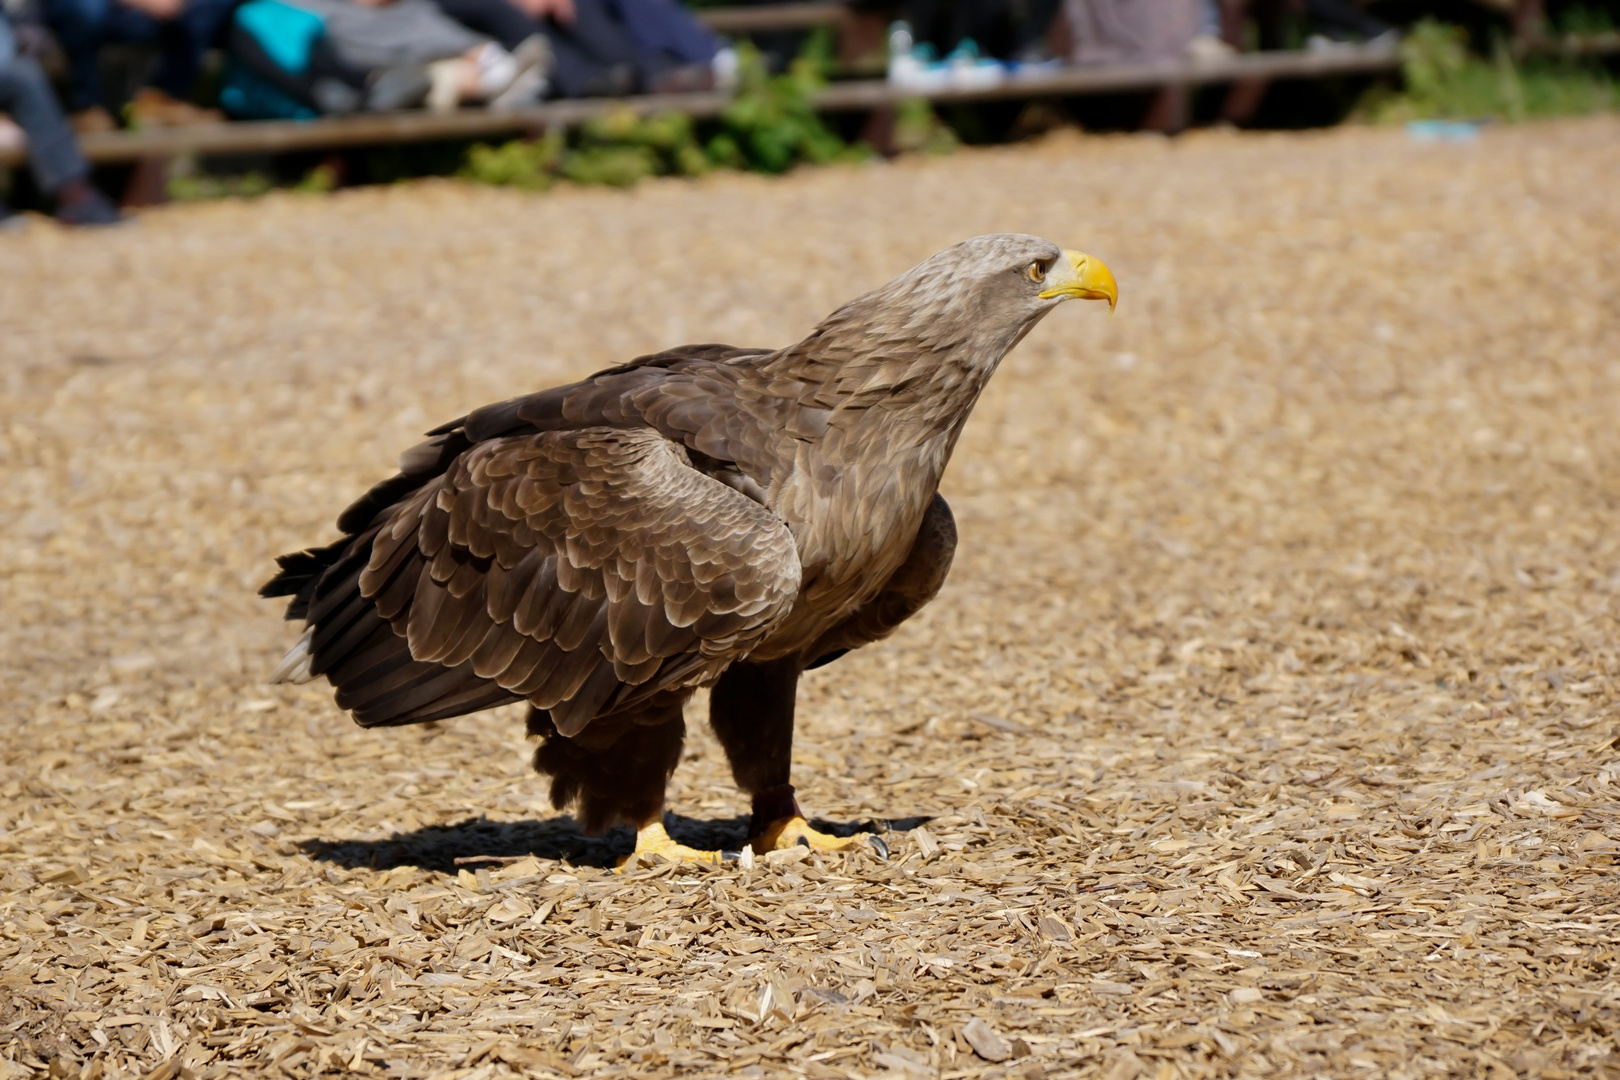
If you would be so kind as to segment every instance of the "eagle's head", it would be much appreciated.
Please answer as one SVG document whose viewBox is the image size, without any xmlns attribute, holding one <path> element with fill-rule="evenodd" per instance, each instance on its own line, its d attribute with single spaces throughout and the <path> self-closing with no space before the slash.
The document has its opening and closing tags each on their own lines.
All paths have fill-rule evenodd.
<svg viewBox="0 0 1620 1080">
<path fill-rule="evenodd" d="M 1078 251 L 1066 250 L 1043 238 L 1021 234 L 994 234 L 975 237 L 939 252 L 883 286 L 847 304 L 823 323 L 822 331 L 864 339 L 866 348 L 895 361 L 903 359 L 908 347 L 933 355 L 954 354 L 958 359 L 991 369 L 1048 312 L 1066 299 L 1107 299 L 1111 312 L 1117 300 L 1117 288 L 1111 272 L 1101 260 Z"/>
<path fill-rule="evenodd" d="M 943 250 L 896 279 L 882 291 L 894 290 L 895 299 L 905 296 L 928 307 L 938 302 L 963 316 L 1013 323 L 1033 322 L 1065 299 L 1107 299 L 1111 312 L 1117 300 L 1117 288 L 1110 270 L 1098 259 L 1078 251 L 1065 250 L 1049 240 L 1025 234 L 994 234 L 975 237 Z"/>
</svg>

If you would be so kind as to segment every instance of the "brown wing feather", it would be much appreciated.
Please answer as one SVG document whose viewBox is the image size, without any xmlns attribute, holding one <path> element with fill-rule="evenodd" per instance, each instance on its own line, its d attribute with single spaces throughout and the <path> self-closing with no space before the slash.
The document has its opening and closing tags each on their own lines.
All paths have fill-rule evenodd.
<svg viewBox="0 0 1620 1080">
<path fill-rule="evenodd" d="M 366 567 L 345 583 L 347 595 L 316 600 L 347 624 L 325 631 L 345 655 L 317 654 L 312 666 L 338 676 L 340 701 L 368 726 L 437 718 L 522 698 L 550 711 L 559 732 L 576 735 L 594 716 L 668 689 L 705 681 L 746 652 L 786 615 L 798 592 L 800 563 L 787 526 L 759 504 L 691 467 L 683 448 L 651 429 L 586 428 L 492 439 L 472 446 L 371 526 Z"/>
</svg>

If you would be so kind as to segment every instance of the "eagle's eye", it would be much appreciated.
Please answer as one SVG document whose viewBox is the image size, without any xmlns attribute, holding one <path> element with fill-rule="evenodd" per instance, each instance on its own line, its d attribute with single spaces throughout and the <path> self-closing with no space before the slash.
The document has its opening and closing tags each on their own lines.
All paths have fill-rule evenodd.
<svg viewBox="0 0 1620 1080">
<path fill-rule="evenodd" d="M 1026 271 L 1027 275 L 1032 282 L 1040 283 L 1044 280 L 1049 266 L 1044 262 L 1040 260 L 1036 260 L 1029 264 Z"/>
</svg>

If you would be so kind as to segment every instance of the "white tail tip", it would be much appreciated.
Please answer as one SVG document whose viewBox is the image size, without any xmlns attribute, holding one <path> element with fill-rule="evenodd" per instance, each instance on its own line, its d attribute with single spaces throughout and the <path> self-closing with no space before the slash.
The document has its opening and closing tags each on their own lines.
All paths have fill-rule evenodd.
<svg viewBox="0 0 1620 1080">
<path fill-rule="evenodd" d="M 283 659 L 269 680 L 271 684 L 286 683 L 306 683 L 312 679 L 310 667 L 313 658 L 311 645 L 315 628 L 310 626 Z"/>
</svg>

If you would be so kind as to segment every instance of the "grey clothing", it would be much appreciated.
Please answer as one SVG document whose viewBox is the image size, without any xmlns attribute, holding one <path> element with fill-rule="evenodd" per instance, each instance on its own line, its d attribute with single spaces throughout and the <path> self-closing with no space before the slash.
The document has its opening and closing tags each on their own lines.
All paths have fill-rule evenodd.
<svg viewBox="0 0 1620 1080">
<path fill-rule="evenodd" d="M 1073 39 L 1072 62 L 1079 63 L 1149 62 L 1181 58 L 1189 42 L 1199 33 L 1202 14 L 1198 0 L 1065 0 L 1064 8 Z"/>
<path fill-rule="evenodd" d="M 419 65 L 458 56 L 490 40 L 467 29 L 443 14 L 431 0 L 397 0 L 380 7 L 368 7 L 350 0 L 291 0 L 294 4 L 321 16 L 325 21 L 325 35 L 340 60 L 348 65 L 368 71 Z"/>
</svg>

